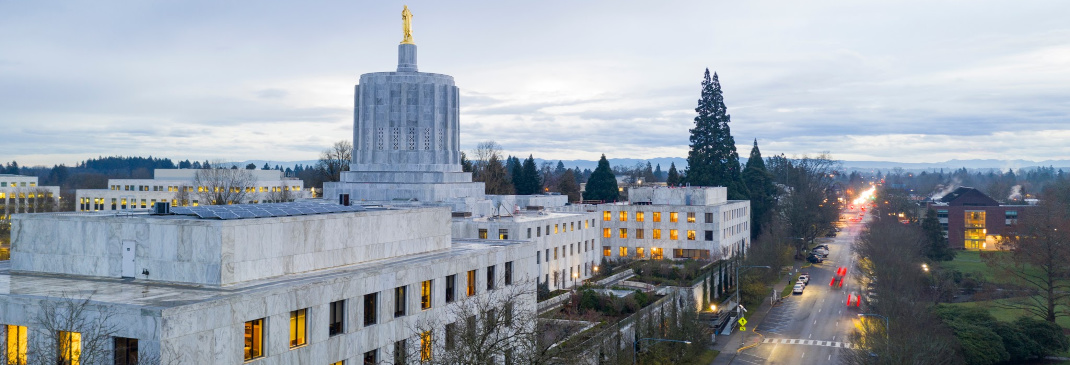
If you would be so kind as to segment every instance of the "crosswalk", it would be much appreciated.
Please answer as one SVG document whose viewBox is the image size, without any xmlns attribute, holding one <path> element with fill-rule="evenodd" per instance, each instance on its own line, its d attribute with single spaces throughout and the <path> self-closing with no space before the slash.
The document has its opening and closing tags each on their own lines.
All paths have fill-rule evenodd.
<svg viewBox="0 0 1070 365">
<path fill-rule="evenodd" d="M 814 340 L 802 339 L 789 339 L 767 338 L 762 343 L 771 344 L 803 345 L 832 347 L 839 348 L 853 348 L 852 344 L 844 342 Z"/>
</svg>

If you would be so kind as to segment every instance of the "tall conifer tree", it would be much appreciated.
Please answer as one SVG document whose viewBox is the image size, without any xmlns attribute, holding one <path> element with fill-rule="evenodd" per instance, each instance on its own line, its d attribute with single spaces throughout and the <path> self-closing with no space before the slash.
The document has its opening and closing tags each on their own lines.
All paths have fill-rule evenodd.
<svg viewBox="0 0 1070 365">
<path fill-rule="evenodd" d="M 729 199 L 737 200 L 748 199 L 748 194 L 742 180 L 738 154 L 728 125 L 730 117 L 727 112 L 717 74 L 711 77 L 708 69 L 706 69 L 702 85 L 701 97 L 695 110 L 698 114 L 695 118 L 695 128 L 691 129 L 690 147 L 686 177 L 688 183 L 698 186 L 722 186 L 727 187 Z"/>
<path fill-rule="evenodd" d="M 669 186 L 676 186 L 681 184 L 681 178 L 678 171 L 675 166 L 674 161 L 670 166 L 666 179 L 666 184 Z"/>
<path fill-rule="evenodd" d="M 773 209 L 776 189 L 771 176 L 766 167 L 755 138 L 755 140 L 746 165 L 743 171 L 742 175 L 750 196 L 751 208 L 751 231 L 752 239 L 756 239 L 763 229 L 770 211 Z"/>
<path fill-rule="evenodd" d="M 517 194 L 522 195 L 531 195 L 540 193 L 542 185 L 541 179 L 541 175 L 534 161 L 533 156 L 529 155 L 528 159 L 524 160 L 521 168 L 521 172 L 519 177 L 520 183 L 514 182 Z"/>
<path fill-rule="evenodd" d="M 600 159 L 596 168 L 589 178 L 583 195 L 585 200 L 599 200 L 607 202 L 615 201 L 619 199 L 619 190 L 615 176 L 604 153 Z"/>
</svg>

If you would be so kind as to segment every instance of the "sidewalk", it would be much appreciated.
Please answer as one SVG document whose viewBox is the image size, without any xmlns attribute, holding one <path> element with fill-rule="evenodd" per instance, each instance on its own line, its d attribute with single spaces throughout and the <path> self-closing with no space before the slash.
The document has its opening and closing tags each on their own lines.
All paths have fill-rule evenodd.
<svg viewBox="0 0 1070 365">
<path fill-rule="evenodd" d="M 726 365 L 732 363 L 736 356 L 740 348 L 749 348 L 755 346 L 763 340 L 762 335 L 754 332 L 753 329 L 757 328 L 765 318 L 772 307 L 768 300 L 763 300 L 762 305 L 755 309 L 748 309 L 748 313 L 745 316 L 747 320 L 747 331 L 743 332 L 738 331 L 738 329 L 728 336 L 721 335 L 717 335 L 717 343 L 713 346 L 713 350 L 717 350 L 721 353 L 714 360 L 712 365 Z M 772 286 L 778 294 L 788 285 L 786 276 Z M 795 263 L 793 273 L 798 271 L 803 263 Z"/>
</svg>

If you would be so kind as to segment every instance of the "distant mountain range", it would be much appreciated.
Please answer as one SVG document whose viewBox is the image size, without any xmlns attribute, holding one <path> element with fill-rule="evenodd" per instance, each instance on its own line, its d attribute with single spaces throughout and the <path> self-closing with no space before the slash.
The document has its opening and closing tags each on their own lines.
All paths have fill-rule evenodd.
<svg viewBox="0 0 1070 365">
<path fill-rule="evenodd" d="M 962 168 L 973 169 L 996 169 L 1005 170 L 1010 168 L 1017 169 L 1033 167 L 1046 167 L 1050 166 L 1070 171 L 1070 160 L 1046 160 L 1042 161 L 979 159 L 961 160 L 955 159 L 950 161 L 931 163 L 912 163 L 885 161 L 842 161 L 842 166 L 848 170 L 890 170 L 898 167 L 908 171 L 937 170 L 941 169 L 950 170 Z M 633 167 L 640 163 L 650 162 L 654 166 L 661 165 L 662 170 L 667 172 L 671 163 L 675 163 L 678 169 L 682 171 L 687 167 L 686 158 L 680 157 L 660 157 L 648 159 L 622 158 L 609 159 L 611 166 L 618 166 Z M 259 169 L 267 162 L 272 168 L 277 165 L 283 168 L 292 168 L 298 164 L 309 166 L 314 166 L 318 160 L 284 161 L 248 160 L 233 163 L 241 167 L 253 162 Z M 568 168 L 590 169 L 594 170 L 597 166 L 597 160 L 559 160 Z M 537 165 L 541 165 L 544 161 L 548 161 L 556 166 L 557 160 L 534 159 Z M 741 157 L 741 164 L 745 164 L 747 159 Z"/>
</svg>

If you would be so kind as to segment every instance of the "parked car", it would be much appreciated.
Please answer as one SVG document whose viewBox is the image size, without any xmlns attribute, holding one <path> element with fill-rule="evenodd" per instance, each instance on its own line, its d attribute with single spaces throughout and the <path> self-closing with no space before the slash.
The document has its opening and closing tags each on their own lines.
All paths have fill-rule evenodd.
<svg viewBox="0 0 1070 365">
<path fill-rule="evenodd" d="M 806 286 L 807 283 L 804 280 L 800 279 L 795 283 L 796 285 L 801 284 L 805 286 Z"/>
<path fill-rule="evenodd" d="M 819 263 L 823 262 L 824 258 L 812 254 L 807 257 L 807 261 L 811 263 Z"/>
<path fill-rule="evenodd" d="M 837 235 L 836 231 L 830 231 L 824 236 L 828 238 L 833 238 L 837 236 Z"/>
<path fill-rule="evenodd" d="M 807 273 L 802 273 L 804 274 L 800 274 L 799 279 L 804 281 L 805 284 L 808 284 L 810 279 L 810 275 Z"/>
<path fill-rule="evenodd" d="M 802 294 L 805 287 L 803 284 L 796 284 L 793 289 L 793 294 Z"/>
</svg>

